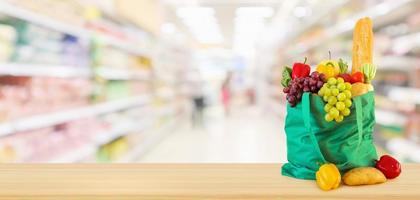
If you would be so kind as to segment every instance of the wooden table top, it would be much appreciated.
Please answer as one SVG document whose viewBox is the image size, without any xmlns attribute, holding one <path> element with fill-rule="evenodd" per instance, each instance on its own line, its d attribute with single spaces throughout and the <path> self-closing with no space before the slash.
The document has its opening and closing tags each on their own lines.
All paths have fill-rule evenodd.
<svg viewBox="0 0 420 200">
<path fill-rule="evenodd" d="M 0 168 L 0 200 L 11 200 L 39 199 L 48 200 L 129 200 L 140 199 L 157 200 L 226 199 L 253 199 L 257 200 L 268 199 L 398 199 L 420 199 L 420 165 L 412 164 L 404 164 L 402 175 L 394 180 L 378 185 L 351 187 L 342 185 L 336 190 L 325 192 L 317 188 L 315 181 L 298 180 L 280 175 L 281 164 L 2 164 Z"/>
</svg>

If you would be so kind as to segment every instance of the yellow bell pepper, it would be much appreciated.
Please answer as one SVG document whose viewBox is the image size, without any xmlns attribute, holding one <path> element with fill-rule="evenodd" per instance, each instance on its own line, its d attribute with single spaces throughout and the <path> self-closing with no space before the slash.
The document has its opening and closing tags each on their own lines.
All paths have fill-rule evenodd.
<svg viewBox="0 0 420 200">
<path fill-rule="evenodd" d="M 327 79 L 332 77 L 336 77 L 340 72 L 340 68 L 338 62 L 333 60 L 325 60 L 318 64 L 316 71 L 325 75 Z"/>
<path fill-rule="evenodd" d="M 316 173 L 316 181 L 319 188 L 325 191 L 335 189 L 340 185 L 341 179 L 341 175 L 336 165 L 329 163 L 331 164 L 326 164 L 322 165 Z"/>
</svg>

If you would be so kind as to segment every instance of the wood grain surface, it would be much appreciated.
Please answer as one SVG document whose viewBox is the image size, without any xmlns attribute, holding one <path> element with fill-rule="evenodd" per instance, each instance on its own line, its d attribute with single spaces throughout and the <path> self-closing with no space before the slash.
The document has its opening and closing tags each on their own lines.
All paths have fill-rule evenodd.
<svg viewBox="0 0 420 200">
<path fill-rule="evenodd" d="M 155 200 L 228 199 L 251 199 L 255 200 L 270 199 L 401 199 L 420 199 L 420 165 L 412 164 L 404 164 L 402 175 L 394 180 L 378 185 L 350 187 L 341 185 L 337 190 L 325 192 L 317 188 L 315 181 L 298 180 L 280 175 L 281 164 L 2 164 L 0 168 L 0 200 L 17 200 L 36 199 L 51 200 L 136 200 L 140 199 Z"/>
</svg>

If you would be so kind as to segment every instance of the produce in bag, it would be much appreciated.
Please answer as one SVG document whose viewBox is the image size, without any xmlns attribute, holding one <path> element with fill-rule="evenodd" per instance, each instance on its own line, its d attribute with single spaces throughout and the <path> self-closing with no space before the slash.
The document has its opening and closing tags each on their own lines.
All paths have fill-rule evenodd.
<svg viewBox="0 0 420 200">
<path fill-rule="evenodd" d="M 342 59 L 333 60 L 330 51 L 328 59 L 320 62 L 317 66 L 315 72 L 310 73 L 305 63 L 298 63 L 296 69 L 300 71 L 294 75 L 292 70 L 286 78 L 291 80 L 282 80 L 288 103 L 285 129 L 287 137 L 288 161 L 282 168 L 282 174 L 295 178 L 316 180 L 318 186 L 323 190 L 331 190 L 339 187 L 340 182 L 337 178 L 342 176 L 344 183 L 348 185 L 361 185 L 382 183 L 399 175 L 401 171 L 401 166 L 398 161 L 389 156 L 383 156 L 378 160 L 372 136 L 375 124 L 374 97 L 374 89 L 371 83 L 375 76 L 377 68 L 372 62 L 373 35 L 372 28 L 372 21 L 368 18 L 361 18 L 356 24 L 353 37 L 352 68 L 350 73 L 346 62 Z"/>
</svg>

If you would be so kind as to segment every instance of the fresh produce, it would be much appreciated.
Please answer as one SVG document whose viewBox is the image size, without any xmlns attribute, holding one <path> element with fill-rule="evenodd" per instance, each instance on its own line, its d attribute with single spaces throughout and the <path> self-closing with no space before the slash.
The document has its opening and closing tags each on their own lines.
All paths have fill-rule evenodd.
<svg viewBox="0 0 420 200">
<path fill-rule="evenodd" d="M 325 75 L 327 79 L 333 77 L 337 76 L 339 73 L 340 69 L 337 62 L 332 60 L 327 60 L 323 61 L 317 66 L 316 71 L 320 73 L 325 74 Z"/>
<path fill-rule="evenodd" d="M 361 72 L 356 72 L 352 74 L 351 77 L 351 81 L 352 85 L 354 83 L 364 83 L 364 74 Z"/>
<path fill-rule="evenodd" d="M 360 168 L 355 168 L 345 173 L 343 177 L 343 182 L 347 185 L 353 186 L 360 185 L 368 185 L 377 184 L 381 183 L 386 182 L 386 178 L 382 172 L 377 169 L 373 167 L 358 167 Z"/>
<path fill-rule="evenodd" d="M 352 104 L 351 98 L 352 96 L 351 92 L 352 88 L 351 84 L 343 81 L 345 80 L 341 78 L 329 78 L 328 80 L 319 91 L 318 94 L 323 97 L 323 99 L 326 103 L 324 110 L 326 112 L 325 119 L 328 123 L 334 120 L 337 122 L 343 121 L 344 117 L 350 115 L 350 108 Z"/>
<path fill-rule="evenodd" d="M 310 76 L 302 78 L 303 77 L 299 77 L 295 79 L 294 79 L 290 82 L 289 86 L 284 88 L 283 92 L 287 94 L 286 97 L 287 101 L 289 102 L 292 107 L 296 106 L 299 101 L 300 103 L 303 93 L 304 92 L 308 92 L 317 93 L 319 90 L 324 84 L 325 79 L 325 75 L 321 74 L 317 72 L 313 72 Z"/>
<path fill-rule="evenodd" d="M 340 185 L 341 179 L 341 175 L 336 165 L 330 163 L 328 164 L 323 164 L 316 173 L 316 181 L 319 188 L 326 191 L 330 190 L 335 189 Z"/>
<path fill-rule="evenodd" d="M 346 62 L 340 58 L 338 62 L 339 68 L 340 69 L 339 73 L 342 74 L 346 74 L 348 69 L 348 65 L 347 62 Z"/>
<path fill-rule="evenodd" d="M 360 72 L 361 70 L 362 65 L 366 63 L 373 63 L 372 60 L 373 39 L 372 22 L 370 18 L 366 17 L 365 18 L 359 19 L 356 24 L 353 33 L 353 39 L 352 62 L 352 74 L 356 72 Z"/>
<path fill-rule="evenodd" d="M 292 75 L 292 79 L 307 77 L 309 76 L 310 72 L 310 66 L 306 64 L 307 59 L 305 56 L 305 59 L 303 63 L 294 63 L 293 66 Z"/>
<path fill-rule="evenodd" d="M 361 70 L 361 71 L 364 75 L 366 83 L 371 83 L 371 82 L 375 76 L 376 74 L 376 66 L 372 64 L 368 63 L 366 63 L 362 65 Z"/>
<path fill-rule="evenodd" d="M 351 87 L 351 91 L 352 97 L 354 97 L 362 95 L 370 91 L 371 86 L 370 84 L 360 83 L 353 83 Z"/>
<path fill-rule="evenodd" d="M 376 166 L 375 167 L 383 173 L 386 177 L 386 178 L 391 179 L 395 178 L 399 176 L 401 172 L 401 165 L 397 160 L 392 157 L 388 155 L 384 155 L 380 157 L 380 159 L 376 162 Z"/>
<path fill-rule="evenodd" d="M 351 75 L 346 73 L 344 74 L 340 74 L 336 77 L 339 78 L 343 78 L 344 81 L 347 82 L 351 83 Z"/>
<path fill-rule="evenodd" d="M 351 83 L 351 75 L 346 73 L 344 74 L 340 74 L 336 77 L 339 78 L 343 78 L 344 81 L 347 82 Z"/>
<path fill-rule="evenodd" d="M 292 69 L 289 67 L 285 66 L 283 70 L 282 75 L 281 83 L 283 87 L 287 87 L 288 86 L 290 81 L 292 80 L 291 73 L 292 73 Z"/>
</svg>

